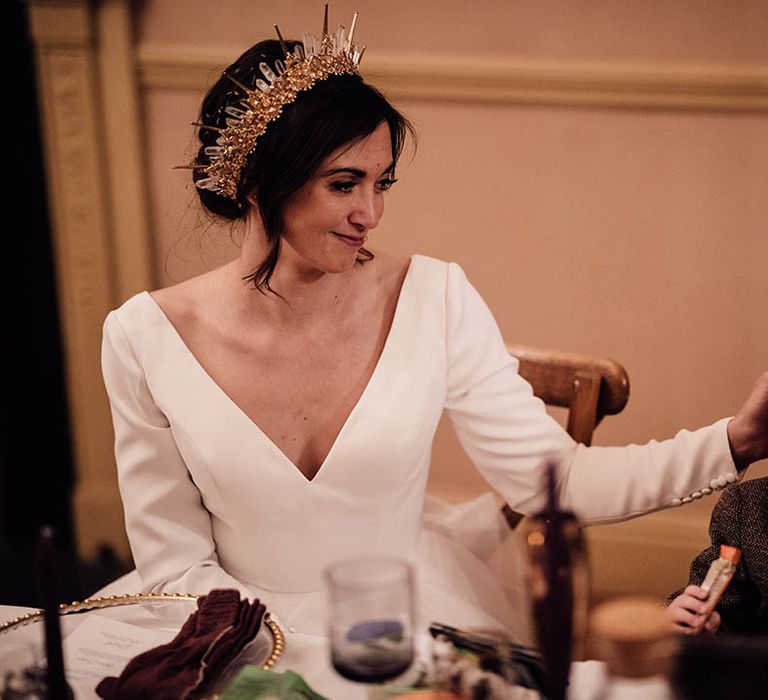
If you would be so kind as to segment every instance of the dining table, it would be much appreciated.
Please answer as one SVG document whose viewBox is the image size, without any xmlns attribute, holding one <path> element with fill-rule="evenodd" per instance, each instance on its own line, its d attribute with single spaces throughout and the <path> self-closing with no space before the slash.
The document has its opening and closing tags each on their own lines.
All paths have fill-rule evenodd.
<svg viewBox="0 0 768 700">
<path fill-rule="evenodd" d="M 105 675 L 118 675 L 127 658 L 171 639 L 194 607 L 194 600 L 154 604 L 139 601 L 135 604 L 98 608 L 61 615 L 65 669 L 76 700 L 90 700 L 98 697 L 95 690 L 98 680 Z M 391 686 L 375 686 L 351 682 L 340 676 L 331 665 L 327 638 L 322 636 L 304 634 L 282 624 L 274 618 L 281 640 L 280 651 L 270 669 L 277 672 L 292 670 L 299 674 L 315 692 L 333 700 L 367 700 L 397 697 L 396 683 Z M 19 670 L 26 665 L 41 662 L 44 654 L 43 626 L 38 620 L 24 625 L 19 623 L 0 634 L 0 689 L 7 673 Z M 571 669 L 568 700 L 597 700 L 604 692 L 606 680 L 605 666 L 599 660 L 573 662 Z M 38 611 L 34 608 L 0 605 L 0 628 L 7 622 L 33 615 Z M 241 659 L 241 663 L 262 664 L 274 648 L 275 636 L 266 629 L 264 645 L 255 652 L 256 657 Z M 669 698 L 664 679 L 654 679 L 651 685 L 637 686 L 634 690 L 647 693 L 646 698 Z M 137 644 L 123 651 L 129 655 L 121 660 L 113 651 L 131 637 L 131 632 L 137 632 Z M 425 631 L 417 645 L 417 657 L 428 653 L 430 635 Z M 632 692 L 625 692 L 623 698 L 640 697 Z M 108 600 L 109 596 L 101 596 L 99 600 Z"/>
</svg>

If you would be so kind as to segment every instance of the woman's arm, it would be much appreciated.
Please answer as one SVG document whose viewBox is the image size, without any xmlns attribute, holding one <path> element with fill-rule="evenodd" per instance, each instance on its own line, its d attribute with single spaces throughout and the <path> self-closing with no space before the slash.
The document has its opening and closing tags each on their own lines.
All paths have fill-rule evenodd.
<svg viewBox="0 0 768 700">
<path fill-rule="evenodd" d="M 527 514 L 543 506 L 545 465 L 552 460 L 558 465 L 558 485 L 563 506 L 573 509 L 580 518 L 593 522 L 613 522 L 656 510 L 686 503 L 718 490 L 738 479 L 727 436 L 727 418 L 698 431 L 681 431 L 672 439 L 622 447 L 588 447 L 577 445 L 555 420 L 548 416 L 543 403 L 533 396 L 530 386 L 517 372 L 517 360 L 509 356 L 490 311 L 457 265 L 448 265 L 446 288 L 446 347 L 448 371 L 446 406 L 463 446 L 479 470 L 514 509 Z"/>
<path fill-rule="evenodd" d="M 148 591 L 169 591 L 200 594 L 219 587 L 237 588 L 244 595 L 253 596 L 248 588 L 228 574 L 219 564 L 211 530 L 210 517 L 202 502 L 201 493 L 193 482 L 176 444 L 167 418 L 156 406 L 128 336 L 122 326 L 116 312 L 112 312 L 105 321 L 102 350 L 102 370 L 111 407 L 115 432 L 115 449 L 119 484 L 125 515 L 126 528 L 134 560 L 144 589 Z"/>
</svg>

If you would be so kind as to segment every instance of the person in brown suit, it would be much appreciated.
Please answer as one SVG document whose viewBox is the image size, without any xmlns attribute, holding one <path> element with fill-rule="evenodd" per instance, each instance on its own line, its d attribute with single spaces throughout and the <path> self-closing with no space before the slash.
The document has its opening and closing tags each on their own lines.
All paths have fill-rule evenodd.
<svg viewBox="0 0 768 700">
<path fill-rule="evenodd" d="M 688 587 L 671 594 L 667 615 L 679 632 L 690 635 L 718 631 L 739 634 L 768 634 L 768 476 L 732 485 L 724 491 L 712 514 L 709 530 L 712 545 L 700 553 L 691 563 Z M 742 554 L 734 576 L 711 615 L 705 619 L 702 613 L 708 595 L 700 586 L 711 563 L 719 557 L 719 549 L 722 544 L 738 547 Z"/>
</svg>

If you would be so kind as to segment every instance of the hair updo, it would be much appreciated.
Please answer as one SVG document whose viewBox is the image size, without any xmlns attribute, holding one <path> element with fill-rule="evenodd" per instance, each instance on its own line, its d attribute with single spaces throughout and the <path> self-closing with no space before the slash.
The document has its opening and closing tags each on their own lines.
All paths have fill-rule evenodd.
<svg viewBox="0 0 768 700">
<path fill-rule="evenodd" d="M 409 121 L 393 107 L 379 91 L 364 82 L 359 75 L 332 75 L 299 94 L 295 100 L 284 107 L 281 114 L 258 139 L 256 148 L 249 156 L 240 174 L 237 190 L 237 202 L 211 190 L 196 188 L 203 207 L 213 214 L 232 221 L 244 218 L 251 206 L 247 196 L 255 194 L 269 245 L 268 255 L 247 278 L 261 291 L 272 291 L 269 282 L 279 257 L 283 208 L 288 198 L 310 180 L 325 159 L 342 146 L 353 143 L 373 133 L 385 121 L 390 129 L 393 165 L 398 161 L 407 135 L 415 133 Z M 251 47 L 224 72 L 246 87 L 256 89 L 256 79 L 264 79 L 258 66 L 262 61 L 273 67 L 276 60 L 285 58 L 278 40 L 265 40 Z M 244 98 L 243 91 L 231 80 L 223 74 L 206 95 L 201 105 L 200 124 L 222 128 L 226 126 L 226 108 Z M 211 162 L 204 148 L 215 145 L 219 133 L 213 129 L 199 128 L 200 145 L 195 164 L 206 165 Z M 372 259 L 374 254 L 362 247 L 358 254 L 358 263 Z M 194 181 L 207 177 L 203 170 L 193 170 Z M 285 41 L 289 51 L 293 51 L 298 41 Z"/>
</svg>

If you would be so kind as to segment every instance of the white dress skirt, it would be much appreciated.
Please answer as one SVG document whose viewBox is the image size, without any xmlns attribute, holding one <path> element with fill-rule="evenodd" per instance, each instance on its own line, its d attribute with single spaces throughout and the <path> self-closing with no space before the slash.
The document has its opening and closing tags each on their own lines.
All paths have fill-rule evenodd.
<svg viewBox="0 0 768 700">
<path fill-rule="evenodd" d="M 217 587 L 232 587 L 262 599 L 284 624 L 308 634 L 323 634 L 326 622 L 322 572 L 332 562 L 368 554 L 412 559 L 418 570 L 421 619 L 463 626 L 502 627 L 519 638 L 524 623 L 490 563 L 502 538 L 492 498 L 457 518 L 443 504 L 423 509 L 433 436 L 443 410 L 447 411 L 465 450 L 492 487 L 516 510 L 528 514 L 544 505 L 544 469 L 551 460 L 558 465 L 558 488 L 562 503 L 587 522 L 612 522 L 673 505 L 738 479 L 728 446 L 725 420 L 695 432 L 683 431 L 670 440 L 620 448 L 578 447 L 546 410 L 517 372 L 517 361 L 508 354 L 492 315 L 458 265 L 414 255 L 402 287 L 388 338 L 373 374 L 315 477 L 310 481 L 206 373 L 149 293 L 139 293 L 109 315 L 104 325 L 103 370 L 114 419 L 118 473 L 128 536 L 143 589 L 201 593 Z"/>
</svg>

